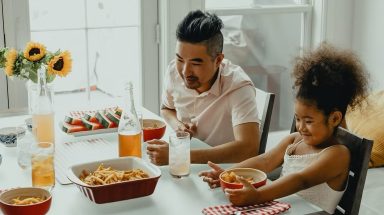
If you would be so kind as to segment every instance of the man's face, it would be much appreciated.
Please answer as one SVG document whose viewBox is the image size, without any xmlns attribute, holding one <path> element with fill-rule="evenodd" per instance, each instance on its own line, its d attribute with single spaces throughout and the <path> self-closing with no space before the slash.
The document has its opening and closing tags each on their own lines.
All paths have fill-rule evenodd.
<svg viewBox="0 0 384 215">
<path fill-rule="evenodd" d="M 196 90 L 200 93 L 207 91 L 210 89 L 213 82 L 211 81 L 220 65 L 223 58 L 223 54 L 218 54 L 214 59 L 209 55 L 208 55 L 206 46 L 199 44 L 194 44 L 183 42 L 178 41 L 176 45 L 176 64 L 177 70 L 179 74 L 183 80 L 187 88 Z"/>
</svg>

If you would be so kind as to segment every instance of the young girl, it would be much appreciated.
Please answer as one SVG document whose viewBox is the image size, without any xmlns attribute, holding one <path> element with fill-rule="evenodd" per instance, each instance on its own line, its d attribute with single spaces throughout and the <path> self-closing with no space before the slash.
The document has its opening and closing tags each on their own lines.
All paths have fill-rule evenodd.
<svg viewBox="0 0 384 215">
<path fill-rule="evenodd" d="M 339 51 L 326 44 L 322 44 L 317 50 L 297 59 L 293 74 L 295 80 L 294 84 L 295 94 L 295 116 L 297 132 L 291 134 L 285 138 L 274 148 L 264 154 L 249 159 L 237 164 L 233 167 L 250 167 L 259 169 L 267 173 L 282 165 L 283 167 L 281 177 L 271 183 L 256 189 L 246 180 L 238 178 L 244 185 L 242 189 L 226 189 L 226 195 L 233 204 L 239 206 L 257 204 L 283 197 L 298 192 L 299 195 L 320 207 L 328 213 L 333 213 L 346 188 L 349 169 L 350 153 L 346 146 L 339 144 L 335 138 L 336 129 L 343 121 L 348 106 L 352 108 L 359 104 L 366 95 L 368 86 L 367 81 L 367 75 L 364 71 L 360 62 L 356 56 L 349 52 Z M 213 170 L 199 173 L 211 188 L 219 186 L 218 175 L 225 170 L 211 162 L 207 163 Z"/>
</svg>

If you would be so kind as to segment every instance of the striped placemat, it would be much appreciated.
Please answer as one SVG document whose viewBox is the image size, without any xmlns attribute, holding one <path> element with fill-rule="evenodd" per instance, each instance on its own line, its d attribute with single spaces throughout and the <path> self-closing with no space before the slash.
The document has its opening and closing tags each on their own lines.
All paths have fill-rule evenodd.
<svg viewBox="0 0 384 215">
<path fill-rule="evenodd" d="M 73 165 L 82 163 L 114 158 L 118 157 L 118 152 L 117 143 L 112 143 L 107 141 L 102 138 L 95 139 L 91 139 L 83 140 L 72 142 L 68 142 L 61 144 L 56 145 L 55 154 L 55 173 L 57 181 L 61 184 L 70 184 L 70 182 L 66 175 L 69 167 Z"/>
</svg>

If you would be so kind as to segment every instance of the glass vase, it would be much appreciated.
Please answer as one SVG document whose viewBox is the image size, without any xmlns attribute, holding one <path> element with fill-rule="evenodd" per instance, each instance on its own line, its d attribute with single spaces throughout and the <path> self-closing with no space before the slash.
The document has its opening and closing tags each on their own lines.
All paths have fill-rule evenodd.
<svg viewBox="0 0 384 215">
<path fill-rule="evenodd" d="M 33 82 L 29 80 L 29 81 L 26 82 L 26 85 L 28 93 L 28 113 L 31 114 L 32 114 L 32 110 L 33 108 L 36 104 L 38 94 L 37 92 L 38 88 L 38 84 Z M 54 103 L 54 87 L 52 83 L 48 83 L 47 86 L 47 92 L 51 99 L 50 100 L 52 104 L 53 107 Z"/>
</svg>

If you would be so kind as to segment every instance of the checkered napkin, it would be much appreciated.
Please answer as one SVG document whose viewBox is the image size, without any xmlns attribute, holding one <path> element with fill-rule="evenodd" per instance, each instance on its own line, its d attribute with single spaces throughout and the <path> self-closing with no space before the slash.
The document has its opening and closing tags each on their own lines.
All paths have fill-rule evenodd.
<svg viewBox="0 0 384 215">
<path fill-rule="evenodd" d="M 275 201 L 272 201 L 261 204 L 248 206 L 240 207 L 235 206 L 231 204 L 221 205 L 208 207 L 203 209 L 202 213 L 206 215 L 231 215 L 238 211 L 248 210 L 250 209 L 254 209 L 256 210 L 242 212 L 241 214 L 248 215 L 269 215 L 278 214 L 287 210 L 291 207 L 288 203 L 283 203 Z"/>
</svg>

